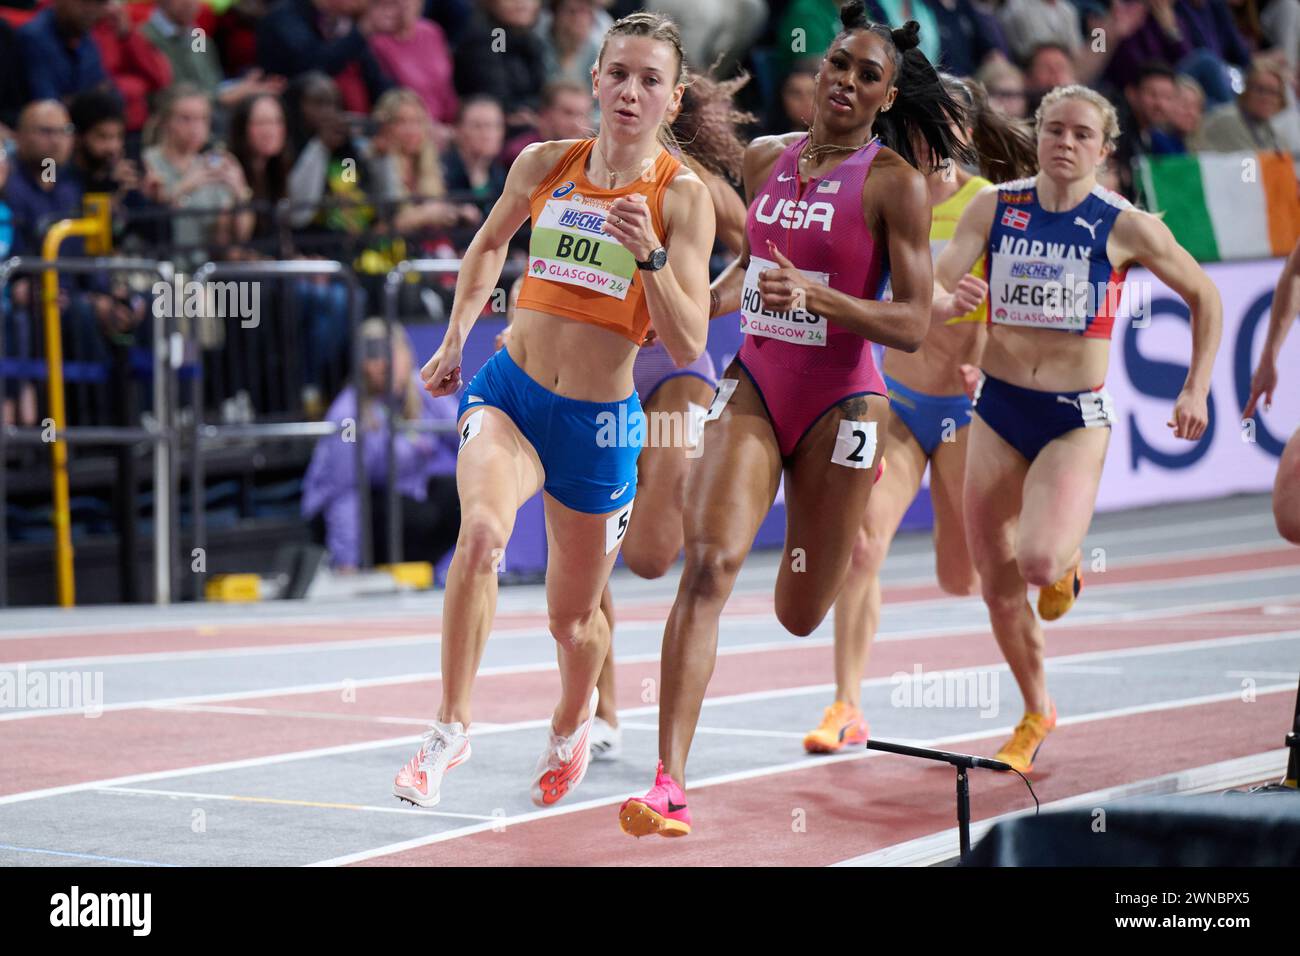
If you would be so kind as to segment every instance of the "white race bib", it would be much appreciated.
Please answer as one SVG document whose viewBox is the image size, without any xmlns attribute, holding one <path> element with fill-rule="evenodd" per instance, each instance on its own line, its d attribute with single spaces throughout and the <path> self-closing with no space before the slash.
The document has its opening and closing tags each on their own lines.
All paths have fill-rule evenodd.
<svg viewBox="0 0 1300 956">
<path fill-rule="evenodd" d="M 1043 328 L 1079 332 L 1086 330 L 1090 307 L 1089 263 L 1082 259 L 1044 256 L 1035 258 L 993 253 L 988 306 L 990 320 L 996 324 Z"/>
<path fill-rule="evenodd" d="M 745 275 L 740 316 L 740 328 L 742 333 L 777 339 L 801 345 L 826 346 L 828 325 L 825 318 L 800 308 L 782 312 L 769 310 L 763 305 L 758 285 L 760 271 L 779 268 L 778 263 L 751 255 L 749 266 Z M 829 273 L 801 270 L 823 284 L 829 284 Z"/>
</svg>

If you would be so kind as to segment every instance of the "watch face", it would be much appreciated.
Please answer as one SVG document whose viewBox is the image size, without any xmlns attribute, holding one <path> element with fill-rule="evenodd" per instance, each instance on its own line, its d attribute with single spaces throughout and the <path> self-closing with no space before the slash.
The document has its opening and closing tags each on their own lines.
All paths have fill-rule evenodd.
<svg viewBox="0 0 1300 956">
<path fill-rule="evenodd" d="M 660 269 L 666 264 L 667 258 L 666 250 L 661 246 L 652 253 L 650 261 L 654 269 Z"/>
</svg>

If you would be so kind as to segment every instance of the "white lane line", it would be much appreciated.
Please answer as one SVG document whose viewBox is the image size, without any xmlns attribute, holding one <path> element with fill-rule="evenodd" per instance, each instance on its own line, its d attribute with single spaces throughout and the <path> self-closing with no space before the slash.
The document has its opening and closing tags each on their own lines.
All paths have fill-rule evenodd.
<svg viewBox="0 0 1300 956">
<path fill-rule="evenodd" d="M 0 795 L 0 806 L 94 789 L 272 765 L 282 763 L 384 749 L 407 747 L 420 736 L 412 734 L 404 736 L 210 763 L 96 780 L 4 795 Z M 1068 724 L 1095 719 L 1238 699 L 1242 692 L 1235 691 L 1104 712 L 1098 715 L 1060 718 L 1059 723 Z M 754 692 L 704 699 L 705 707 L 825 692 L 834 685 L 829 684 L 765 692 Z M 475 736 L 542 728 L 550 726 L 550 717 L 474 728 Z M 980 739 L 1011 731 L 1011 726 L 1004 728 L 986 728 L 943 739 L 947 742 Z M 1294 690 L 1290 683 L 1253 689 L 1256 696 Z M 654 705 L 620 711 L 620 716 L 637 716 L 658 712 Z M 820 758 L 819 762 L 853 758 L 853 755 L 831 755 Z M 807 764 L 800 763 L 780 766 L 797 769 Z M 934 746 L 934 742 L 914 741 L 919 746 Z M 877 678 L 875 684 L 889 679 Z"/>
<path fill-rule="evenodd" d="M 1244 671 L 1237 670 L 1225 672 L 1224 676 L 1231 678 L 1272 679 L 1283 679 L 1296 680 L 1300 679 L 1300 672 L 1276 671 Z"/>
<path fill-rule="evenodd" d="M 793 732 L 764 730 L 740 728 L 721 728 L 700 726 L 695 729 L 696 734 L 786 739 L 793 739 L 802 740 L 807 734 Z M 654 732 L 658 733 L 658 724 L 628 722 L 620 719 L 619 727 L 641 731 Z"/>
<path fill-rule="evenodd" d="M 311 654 L 353 650 L 370 651 L 386 647 L 441 644 L 438 635 L 415 636 L 402 635 L 355 640 L 174 651 L 0 662 L 0 670 L 22 667 L 33 669 L 104 664 L 123 664 L 288 654 Z M 1193 577 L 1180 576 L 1149 581 L 1108 584 L 1096 580 L 1101 574 L 1093 575 L 1090 593 L 1117 597 L 1128 591 L 1139 591 L 1145 595 L 1153 589 L 1183 585 L 1199 591 L 1216 584 L 1233 584 L 1243 580 L 1255 582 L 1281 577 L 1300 576 L 1300 566 L 1250 571 L 1234 571 Z M 1077 610 L 1070 624 L 1129 621 L 1162 616 L 1184 616 L 1190 613 L 1245 607 L 1259 607 L 1276 599 L 1249 598 L 1131 611 L 1088 613 L 1100 605 L 1096 602 Z M 889 616 L 910 616 L 934 608 L 967 605 L 973 609 L 982 607 L 977 599 L 946 597 L 890 603 L 884 609 Z M 494 628 L 492 638 L 506 640 L 549 637 L 549 631 L 541 626 Z M 771 612 L 724 612 L 723 622 L 731 624 L 771 620 Z M 659 621 L 626 621 L 616 627 L 619 632 L 660 629 Z M 949 626 L 910 630 L 909 635 L 922 636 L 953 631 Z M 808 646 L 816 638 L 782 642 Z M 899 639 L 883 632 L 877 640 Z M 973 625 L 972 630 L 987 630 L 987 625 Z"/>
<path fill-rule="evenodd" d="M 415 807 L 362 805 L 343 803 L 311 801 L 254 796 L 121 787 L 105 787 L 94 790 L 98 793 L 113 794 L 157 796 L 179 799 L 226 801 L 316 809 L 332 809 L 365 812 L 412 814 L 479 821 L 493 820 L 501 818 L 478 814 L 472 814 L 438 811 Z"/>
<path fill-rule="evenodd" d="M 279 710 L 271 708 L 264 708 L 210 705 L 170 705 L 172 706 L 149 708 L 160 710 L 171 711 L 256 716 L 286 717 L 345 721 L 394 725 L 428 727 L 433 717 L 425 718 L 356 714 L 331 712 Z"/>
<path fill-rule="evenodd" d="M 257 689 L 238 692 L 223 692 L 167 698 L 149 698 L 103 705 L 97 709 L 100 713 L 176 706 L 325 692 L 332 692 L 439 680 L 438 671 L 375 678 L 355 679 Z M 718 647 L 718 656 L 724 656 L 833 646 L 833 638 L 802 638 Z M 940 636 L 988 635 L 988 626 L 923 628 L 905 632 L 881 633 L 877 641 L 911 640 Z M 1048 659 L 1058 662 L 1111 658 L 1128 654 L 1155 653 L 1157 648 L 1164 647 L 1177 651 L 1197 646 L 1204 642 L 1184 642 L 1179 644 L 1140 646 L 1119 650 L 1109 650 Z M 501 665 L 479 669 L 478 676 L 494 676 L 554 672 L 559 669 L 552 659 L 534 664 Z M 47 708 L 0 713 L 0 722 L 85 714 L 85 708 Z M 1090 625 L 1109 623 L 1133 623 L 1146 619 L 1172 616 L 1167 609 L 1161 611 L 1124 612 L 1116 615 L 1099 615 L 1086 621 Z M 1240 599 L 1185 607 L 1178 614 L 1196 614 L 1232 607 L 1259 607 L 1259 599 Z M 652 663 L 660 660 L 657 653 L 618 657 L 622 663 Z M 1245 635 L 1246 640 L 1268 639 L 1269 634 Z M 16 665 L 0 665 L 0 672 L 17 669 Z M 1285 636 L 1295 632 L 1278 631 L 1271 634 Z M 1236 640 L 1240 638 L 1216 638 L 1209 641 Z M 817 685 L 819 691 L 829 685 Z"/>
<path fill-rule="evenodd" d="M 1042 805 L 1043 811 L 1099 806 L 1112 801 L 1141 796 L 1169 794 L 1187 795 L 1213 792 L 1241 786 L 1284 773 L 1288 754 L 1286 748 L 1175 772 L 1065 798 Z M 831 865 L 839 867 L 883 866 L 927 866 L 954 859 L 958 856 L 959 834 L 956 827 L 857 856 Z M 972 823 L 970 829 L 972 845 L 981 840 L 996 823 L 1034 813 L 1031 808 L 1006 813 Z"/>
<path fill-rule="evenodd" d="M 621 803 L 627 797 L 621 796 L 594 799 L 567 806 L 537 811 L 496 819 L 490 824 L 478 824 L 335 857 L 306 865 L 315 867 L 348 865 L 408 850 L 457 839 L 491 829 L 502 830 L 512 825 Z M 855 753 L 826 755 L 690 781 L 691 790 L 789 773 L 839 762 L 873 759 L 885 755 L 880 751 L 860 751 Z M 1240 695 L 1233 693 L 1189 698 L 1184 701 L 1169 701 L 1147 708 L 1128 708 L 1084 716 L 1058 723 L 1085 723 L 1138 713 L 1157 711 L 1236 699 Z M 917 746 L 934 748 L 1008 734 L 1014 728 L 1008 726 L 917 742 Z M 1257 694 L 1295 692 L 1289 684 L 1257 690 Z"/>
<path fill-rule="evenodd" d="M 365 606 L 349 605 L 330 615 L 318 614 L 205 619 L 156 622 L 124 619 L 118 622 L 45 627 L 16 628 L 0 635 L 0 642 L 37 639 L 41 637 L 120 636 L 136 632 L 175 631 L 196 631 L 201 636 L 216 636 L 224 628 L 269 627 L 309 627 L 322 624 L 338 628 L 340 618 L 354 617 L 369 627 L 395 626 L 428 622 L 429 618 L 441 617 L 443 592 L 429 592 L 430 605 L 397 613 L 387 609 L 377 615 Z M 1270 540 L 1244 544 L 1164 551 L 1128 559 L 1110 559 L 1105 565 L 1114 570 L 1129 570 L 1136 567 L 1159 566 L 1170 561 L 1198 561 L 1205 558 L 1227 558 L 1247 554 L 1285 554 L 1295 550 L 1283 542 Z M 662 593 L 634 598 L 621 605 L 629 613 L 651 610 L 673 601 L 673 590 L 665 587 Z M 909 578 L 884 578 L 884 589 L 918 587 L 934 582 L 933 574 L 922 574 Z M 892 566 L 914 562 L 927 567 L 934 563 L 933 550 L 915 554 L 904 554 L 892 559 Z M 731 597 L 742 598 L 764 597 L 772 591 L 769 581 L 758 587 L 737 587 Z M 545 615 L 545 610 L 512 606 L 497 608 L 500 615 L 525 614 Z M 318 644 L 334 645 L 351 643 L 345 638 L 341 641 L 310 641 L 286 645 L 289 649 Z M 1145 541 L 1152 537 L 1142 532 L 1124 532 L 1123 536 Z M 1119 535 L 1106 535 L 1108 543 L 1084 541 L 1105 548 L 1114 548 L 1109 542 Z M 540 585 L 524 585 L 537 588 L 539 605 L 546 601 Z M 1222 527 L 1239 528 L 1241 522 L 1224 522 Z M 150 614 L 153 607 L 140 607 L 139 614 Z M 502 628 L 502 632 L 524 630 L 517 628 Z M 4 620 L 5 612 L 0 610 L 0 620 Z"/>
<path fill-rule="evenodd" d="M 17 661 L 0 661 L 0 670 L 24 667 L 28 670 L 57 667 L 142 664 L 194 660 L 357 651 L 368 652 L 383 648 L 442 644 L 440 634 L 421 635 L 395 635 L 362 639 L 205 649 L 115 654 Z M 1129 592 L 1147 593 L 1181 585 L 1201 590 L 1219 585 L 1231 585 L 1242 581 L 1259 582 L 1281 577 L 1300 577 L 1300 565 L 1277 568 L 1174 577 L 1137 582 L 1105 583 L 1102 571 L 1090 574 L 1089 591 L 1096 599 L 1072 616 L 1070 623 L 1089 623 L 1103 619 L 1122 620 L 1124 614 L 1159 615 L 1182 615 L 1197 607 L 1230 607 L 1220 602 L 1127 612 L 1113 610 L 1124 605 L 1113 602 Z M 890 616 L 912 616 L 938 607 L 966 607 L 983 610 L 978 598 L 939 597 L 886 603 L 884 611 Z M 550 638 L 548 628 L 535 626 L 493 628 L 491 635 L 494 640 L 510 640 Z M 772 611 L 724 611 L 723 621 L 731 624 L 772 620 Z M 615 624 L 618 632 L 660 630 L 663 622 L 630 620 Z M 1265 601 L 1247 598 L 1247 606 L 1261 606 Z M 946 633 L 950 628 L 929 628 L 930 633 Z M 809 639 L 797 642 L 808 646 Z M 1097 608 L 1108 609 L 1097 615 Z M 877 639 L 890 639 L 883 634 Z"/>
</svg>

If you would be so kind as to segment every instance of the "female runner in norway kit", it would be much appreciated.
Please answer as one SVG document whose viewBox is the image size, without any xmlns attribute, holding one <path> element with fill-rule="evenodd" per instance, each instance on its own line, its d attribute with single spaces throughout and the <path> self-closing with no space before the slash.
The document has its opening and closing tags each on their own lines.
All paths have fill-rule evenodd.
<svg viewBox="0 0 1300 956">
<path fill-rule="evenodd" d="M 442 703 L 416 755 L 396 774 L 394 794 L 420 806 L 436 805 L 445 771 L 469 759 L 470 694 L 495 611 L 498 568 L 519 507 L 542 488 L 548 540 L 546 587 L 550 631 L 556 640 L 562 689 L 546 747 L 529 784 L 534 803 L 549 806 L 577 788 L 590 762 L 589 734 L 597 703 L 596 683 L 610 637 L 598 604 L 627 526 L 636 490 L 641 410 L 631 379 L 634 356 L 652 320 L 666 348 L 684 366 L 704 350 L 708 315 L 708 256 L 714 240 L 713 208 L 705 185 L 662 147 L 665 116 L 682 95 L 685 74 L 678 31 L 667 17 L 635 13 L 617 22 L 606 34 L 593 80 L 603 117 L 597 138 L 530 145 L 512 165 L 504 192 L 465 254 L 449 327 L 442 343 L 421 374 L 435 396 L 457 389 L 463 342 L 497 283 L 510 238 L 525 219 L 532 219 L 529 261 L 509 345 L 493 355 L 461 395 L 458 479 L 462 519 L 456 551 L 448 575 L 442 627 Z"/>
<path fill-rule="evenodd" d="M 661 657 L 659 763 L 653 788 L 619 808 L 620 827 L 631 835 L 683 835 L 691 829 L 682 783 L 688 753 L 716 656 L 719 614 L 785 473 L 787 527 L 786 552 L 776 583 L 776 616 L 790 632 L 804 636 L 821 623 L 841 584 L 877 467 L 876 430 L 885 406 L 885 388 L 871 354 L 872 341 L 907 350 L 918 348 L 929 321 L 933 288 L 928 240 L 929 204 L 924 175 L 915 168 L 914 132 L 940 160 L 971 154 L 953 138 L 951 124 L 961 112 L 917 46 L 919 29 L 914 21 L 897 31 L 868 22 L 859 1 L 841 7 L 843 28 L 822 60 L 817 89 L 817 115 L 810 133 L 758 138 L 745 152 L 745 181 L 751 203 L 744 253 L 715 283 L 715 315 L 741 308 L 742 351 L 719 384 L 702 438 L 703 452 L 688 478 L 685 507 L 685 567 L 666 629 Z M 887 261 L 892 273 L 894 301 L 879 301 Z"/>
<path fill-rule="evenodd" d="M 1030 770 L 1039 747 L 1056 722 L 1056 709 L 1046 690 L 1043 631 L 1027 600 L 1027 586 L 1039 586 L 1039 617 L 1056 620 L 1073 604 L 1081 586 L 1081 544 L 1091 521 L 1114 412 L 1104 381 L 1108 366 L 1110 337 L 1128 268 L 1142 264 L 1184 299 L 1190 309 L 1192 339 L 1190 369 L 1169 421 L 1175 437 L 1195 442 L 1205 433 L 1211 370 L 1221 333 L 1222 303 L 1211 280 L 1161 221 L 1096 183 L 1096 168 L 1110 154 L 1119 131 L 1114 106 L 1094 91 L 1076 84 L 1048 92 L 1037 110 L 1038 175 L 985 189 L 965 209 L 954 236 L 935 263 L 936 280 L 951 290 L 979 257 L 987 255 L 989 281 L 988 336 L 980 364 L 985 377 L 976 392 L 964 489 L 967 541 L 996 638 L 1024 699 L 1025 715 L 996 757 L 1022 773 Z"/>
</svg>

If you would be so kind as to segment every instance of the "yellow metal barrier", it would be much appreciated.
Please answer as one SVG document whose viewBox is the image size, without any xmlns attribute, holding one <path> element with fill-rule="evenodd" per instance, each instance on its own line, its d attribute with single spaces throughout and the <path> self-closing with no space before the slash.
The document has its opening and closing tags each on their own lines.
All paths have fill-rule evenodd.
<svg viewBox="0 0 1300 956">
<path fill-rule="evenodd" d="M 53 513 L 56 548 L 57 592 L 60 606 L 71 607 L 76 602 L 70 530 L 70 516 L 66 443 L 61 437 L 66 427 L 61 330 L 61 319 L 58 308 L 58 277 L 56 268 L 49 268 L 43 275 L 45 332 L 50 416 L 55 430 L 55 439 L 52 443 Z M 85 217 L 56 222 L 47 232 L 43 242 L 42 257 L 47 261 L 56 260 L 61 244 L 70 237 L 85 237 L 87 254 L 105 255 L 111 252 L 110 204 L 108 195 L 92 194 L 85 197 Z"/>
</svg>

